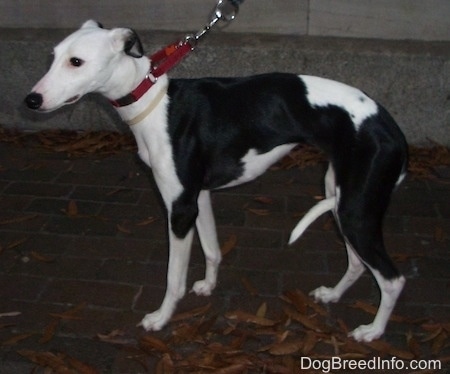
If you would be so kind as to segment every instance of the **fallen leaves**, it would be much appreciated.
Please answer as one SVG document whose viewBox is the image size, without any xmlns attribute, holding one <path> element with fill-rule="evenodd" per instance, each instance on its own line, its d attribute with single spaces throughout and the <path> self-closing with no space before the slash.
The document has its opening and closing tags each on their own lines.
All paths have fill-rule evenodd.
<svg viewBox="0 0 450 374">
<path fill-rule="evenodd" d="M 128 235 L 132 235 L 135 231 L 137 229 L 140 227 L 144 227 L 145 226 L 150 225 L 157 221 L 157 217 L 150 217 L 137 221 L 131 222 L 130 220 L 126 220 L 121 223 L 116 224 L 116 228 L 118 232 L 124 234 Z"/>
<path fill-rule="evenodd" d="M 419 179 L 436 179 L 436 167 L 441 166 L 446 166 L 450 165 L 450 148 L 435 143 L 430 147 L 422 147 L 410 146 L 409 171 L 414 178 Z"/>
<path fill-rule="evenodd" d="M 35 219 L 40 215 L 37 214 L 24 214 L 26 215 L 22 215 L 10 218 L 4 219 L 0 221 L 0 225 L 6 225 L 22 223 L 28 221 Z"/>
<path fill-rule="evenodd" d="M 186 312 L 176 314 L 171 318 L 171 322 L 177 322 L 190 319 L 206 314 L 211 308 L 212 305 L 213 304 L 209 303 L 205 305 L 197 308 L 195 308 Z"/>
<path fill-rule="evenodd" d="M 415 179 L 436 179 L 436 168 L 440 166 L 446 166 L 450 165 L 450 148 L 433 142 L 431 146 L 425 147 L 409 146 L 409 164 L 408 171 Z M 312 166 L 327 161 L 325 156 L 318 148 L 307 145 L 299 145 L 280 161 L 275 165 L 274 169 L 287 169 L 298 168 L 302 169 L 308 166 Z"/>
<path fill-rule="evenodd" d="M 65 211 L 66 215 L 69 217 L 76 217 L 78 214 L 78 207 L 75 201 L 74 200 L 70 200 L 68 204 L 67 208 Z"/>
<path fill-rule="evenodd" d="M 31 251 L 30 254 L 31 257 L 36 260 L 40 262 L 47 263 L 51 263 L 55 261 L 55 259 L 46 255 L 44 255 L 36 251 Z"/>
<path fill-rule="evenodd" d="M 13 336 L 6 340 L 2 342 L 2 346 L 11 346 L 16 345 L 20 342 L 29 338 L 35 334 L 32 333 L 22 333 L 24 334 L 20 334 Z"/>
<path fill-rule="evenodd" d="M 224 243 L 221 248 L 221 252 L 222 256 L 225 256 L 232 251 L 236 247 L 237 243 L 237 235 L 233 234 L 232 234 Z"/>
<path fill-rule="evenodd" d="M 431 356 L 445 360 L 449 345 L 450 323 L 434 323 L 402 316 L 395 316 L 394 321 L 410 326 L 404 336 L 404 344 L 399 346 L 380 339 L 369 343 L 359 343 L 348 337 L 348 326 L 341 320 L 333 321 L 325 309 L 298 289 L 286 291 L 281 297 L 282 303 L 281 309 L 276 309 L 266 301 L 261 302 L 254 312 L 238 309 L 226 312 L 221 316 L 214 311 L 211 303 L 176 314 L 163 333 L 147 333 L 136 336 L 119 328 L 104 334 L 97 334 L 94 338 L 106 344 L 111 344 L 128 353 L 128 359 L 139 363 L 147 372 L 162 373 L 243 373 L 247 372 L 292 373 L 299 369 L 301 357 L 317 357 L 323 359 L 334 357 L 362 360 L 374 357 L 395 357 L 406 361 L 425 357 L 423 352 L 430 352 Z M 19 349 L 18 353 L 37 365 L 48 369 L 52 373 L 70 373 L 93 374 L 99 372 L 96 368 L 64 353 Z M 60 322 L 80 319 L 86 304 L 81 304 L 61 313 L 51 313 L 52 320 L 43 330 L 38 343 L 43 345 L 51 341 L 56 334 Z M 2 343 L 3 347 L 13 347 L 37 334 L 23 333 L 14 336 Z M 372 315 L 375 307 L 358 300 L 350 308 Z M 1 316 L 18 316 L 19 312 L 4 312 Z M 149 356 L 156 360 L 152 368 L 148 363 Z"/>
<path fill-rule="evenodd" d="M 63 152 L 78 157 L 91 154 L 102 155 L 108 155 L 123 151 L 136 151 L 136 146 L 134 138 L 129 134 L 123 134 L 118 132 L 106 131 L 91 131 L 83 132 L 60 130 L 47 130 L 31 133 L 26 133 L 8 130 L 0 128 L 0 141 L 11 143 L 22 146 L 32 146 L 55 152 Z"/>
<path fill-rule="evenodd" d="M 61 320 L 78 320 L 83 318 L 80 315 L 87 305 L 85 302 L 83 302 L 68 310 L 62 313 L 50 313 L 49 315 L 53 317 L 57 318 Z"/>
<path fill-rule="evenodd" d="M 263 317 L 240 310 L 236 310 L 236 311 L 226 313 L 225 316 L 228 319 L 243 323 L 251 323 L 260 326 L 274 326 L 277 322 Z"/>
<path fill-rule="evenodd" d="M 101 372 L 93 367 L 79 360 L 64 353 L 41 352 L 30 350 L 20 350 L 17 352 L 39 366 L 52 370 L 52 373 L 61 374 L 98 374 Z"/>
<path fill-rule="evenodd" d="M 0 141 L 22 146 L 32 146 L 55 152 L 63 152 L 73 156 L 80 157 L 93 154 L 100 155 L 109 155 L 124 151 L 135 152 L 137 147 L 134 138 L 128 133 L 123 133 L 108 131 L 88 131 L 82 132 L 62 130 L 48 130 L 32 133 L 26 133 L 0 128 Z M 410 157 L 409 164 L 409 172 L 414 178 L 423 179 L 435 178 L 435 171 L 437 167 L 450 165 L 450 152 L 449 148 L 431 141 L 430 146 L 426 147 L 409 146 Z M 316 147 L 304 144 L 296 147 L 273 167 L 273 169 L 282 169 L 303 168 L 327 161 L 325 155 Z"/>
<path fill-rule="evenodd" d="M 241 282 L 244 288 L 249 294 L 253 296 L 257 296 L 259 293 L 258 289 L 257 289 L 247 277 L 241 277 Z"/>
<path fill-rule="evenodd" d="M 326 158 L 322 151 L 320 151 L 317 147 L 313 147 L 308 145 L 299 145 L 280 161 L 276 164 L 274 168 L 285 169 L 300 168 L 302 169 L 308 166 L 317 165 L 318 163 L 325 162 Z"/>
<path fill-rule="evenodd" d="M 141 355 L 143 366 L 149 365 L 145 358 L 152 357 L 158 361 L 155 367 L 148 367 L 148 372 L 165 373 L 179 372 L 230 373 L 260 372 L 275 373 L 293 373 L 297 368 L 300 356 L 336 356 L 363 359 L 374 355 L 381 356 L 395 355 L 405 359 L 429 357 L 448 357 L 450 325 L 414 320 L 405 316 L 392 315 L 391 321 L 401 324 L 408 330 L 403 336 L 404 345 L 400 347 L 380 341 L 364 345 L 346 337 L 349 327 L 341 320 L 334 320 L 327 309 L 313 301 L 299 290 L 290 290 L 282 295 L 283 307 L 277 308 L 270 302 L 262 302 L 257 309 L 252 311 L 233 308 L 228 312 L 217 313 L 210 304 L 174 316 L 169 327 L 163 333 L 135 336 L 119 328 L 104 334 L 97 334 L 94 338 L 106 344 L 113 344 L 120 349 L 135 348 L 129 359 L 135 359 L 135 352 Z M 69 135 L 58 132 L 33 135 L 45 149 L 54 150 L 76 156 L 93 153 L 106 154 L 134 148 L 134 141 L 128 141 L 120 134 L 73 133 Z M 45 345 L 52 341 L 60 332 L 60 324 L 80 319 L 83 306 L 61 313 L 53 313 L 47 326 L 37 333 L 19 332 L 0 343 L 9 349 L 16 349 L 22 342 L 34 339 L 38 344 Z M 83 373 L 97 373 L 96 369 L 64 353 L 18 350 L 22 355 L 38 365 L 54 372 Z M 410 169 L 416 178 L 429 178 L 433 176 L 436 165 L 450 165 L 448 148 L 437 146 L 430 150 L 413 149 Z M 303 167 L 323 161 L 325 157 L 311 148 L 303 147 L 295 150 L 278 164 L 278 168 L 290 168 Z M 247 210 L 251 215 L 264 216 L 269 214 L 274 199 L 259 195 Z M 155 220 L 152 216 L 135 222 L 118 223 L 117 231 L 130 235 L 137 227 L 151 225 Z M 21 215 L 1 218 L 0 225 L 20 224 L 34 219 L 38 215 Z M 220 250 L 225 257 L 239 245 L 236 235 L 230 235 Z M 69 201 L 63 212 L 69 217 L 82 217 L 77 201 Z M 247 292 L 247 297 L 261 297 L 261 292 L 244 276 L 241 281 Z M 362 313 L 374 314 L 377 307 L 358 301 L 351 307 Z M 433 234 L 435 242 L 443 242 L 448 239 L 443 226 L 437 226 Z M 24 238 L 10 243 L 2 243 L 0 252 L 19 247 L 29 239 Z M 53 258 L 34 250 L 29 253 L 30 258 L 42 262 L 52 262 Z M 401 261 L 423 256 L 423 254 L 399 254 L 396 260 Z M 0 317 L 14 317 L 16 312 L 4 312 Z M 111 195 L 121 192 L 123 187 L 107 193 Z M 25 137 L 21 135 L 15 141 L 26 142 Z M 344 317 L 351 327 L 356 326 Z M 3 332 L 10 326 L 5 324 Z M 331 226 L 330 220 L 325 224 Z"/>
<path fill-rule="evenodd" d="M 169 353 L 172 351 L 171 350 L 167 344 L 163 341 L 162 340 L 150 335 L 145 335 L 139 339 L 139 347 L 144 351 L 152 353 L 155 351 L 162 353 Z"/>
<path fill-rule="evenodd" d="M 253 214 L 260 216 L 265 216 L 270 215 L 270 211 L 266 209 L 260 209 L 250 208 L 246 208 L 246 210 Z"/>
</svg>

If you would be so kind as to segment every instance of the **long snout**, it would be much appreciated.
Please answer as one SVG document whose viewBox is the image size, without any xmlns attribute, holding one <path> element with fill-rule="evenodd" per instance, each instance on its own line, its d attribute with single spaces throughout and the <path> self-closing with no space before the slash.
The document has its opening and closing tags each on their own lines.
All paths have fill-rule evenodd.
<svg viewBox="0 0 450 374">
<path fill-rule="evenodd" d="M 28 95 L 27 95 L 24 101 L 28 108 L 35 110 L 36 110 L 40 109 L 43 103 L 43 97 L 41 94 L 34 92 L 32 92 Z"/>
</svg>

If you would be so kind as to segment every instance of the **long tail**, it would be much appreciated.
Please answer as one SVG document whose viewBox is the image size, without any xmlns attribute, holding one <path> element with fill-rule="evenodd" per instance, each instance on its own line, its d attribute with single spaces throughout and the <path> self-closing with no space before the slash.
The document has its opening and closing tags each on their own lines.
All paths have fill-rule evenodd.
<svg viewBox="0 0 450 374">
<path fill-rule="evenodd" d="M 316 204 L 306 213 L 293 230 L 289 240 L 289 244 L 293 244 L 303 233 L 309 225 L 313 222 L 320 216 L 326 212 L 331 210 L 335 208 L 336 202 L 336 197 L 334 196 L 320 201 Z"/>
</svg>

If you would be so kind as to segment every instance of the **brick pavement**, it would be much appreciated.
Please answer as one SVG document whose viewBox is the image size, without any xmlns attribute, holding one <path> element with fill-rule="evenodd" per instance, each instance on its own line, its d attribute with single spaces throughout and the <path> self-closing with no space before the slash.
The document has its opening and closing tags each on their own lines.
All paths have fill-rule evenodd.
<svg viewBox="0 0 450 374">
<path fill-rule="evenodd" d="M 98 333 L 106 334 L 116 329 L 125 329 L 130 335 L 143 333 L 135 327 L 145 313 L 158 307 L 164 292 L 167 254 L 164 212 L 148 172 L 133 154 L 125 152 L 106 157 L 92 156 L 71 159 L 67 155 L 0 143 L 0 313 L 21 312 L 15 316 L 0 316 L 1 373 L 28 373 L 35 366 L 16 352 L 22 349 L 41 351 L 62 351 L 107 373 L 139 373 L 141 369 L 120 350 L 95 338 Z M 225 258 L 219 276 L 219 284 L 213 296 L 205 298 L 189 295 L 181 302 L 178 312 L 210 303 L 217 313 L 224 313 L 232 308 L 254 309 L 264 300 L 271 306 L 279 304 L 279 297 L 285 290 L 298 288 L 306 292 L 322 284 L 333 285 L 345 271 L 346 260 L 342 244 L 328 216 L 320 218 L 293 247 L 286 247 L 287 239 L 299 216 L 315 203 L 314 197 L 322 194 L 323 165 L 301 169 L 270 171 L 256 181 L 240 187 L 214 193 L 213 198 L 220 242 L 225 242 L 235 235 L 238 243 Z M 399 266 L 407 278 L 406 286 L 394 313 L 414 318 L 427 317 L 434 321 L 450 322 L 450 265 L 449 244 L 450 222 L 450 169 L 441 168 L 439 180 L 407 180 L 395 195 L 386 221 L 385 236 L 389 251 L 398 259 Z M 344 297 L 340 303 L 326 308 L 334 317 L 341 318 L 352 328 L 371 319 L 365 312 L 348 307 L 355 299 L 378 304 L 378 290 L 370 277 L 366 274 Z M 189 276 L 189 285 L 201 276 L 204 264 L 197 240 L 194 247 Z M 406 327 L 401 324 L 390 323 L 385 340 L 391 343 L 403 339 Z M 80 306 L 75 318 L 63 318 L 50 333 L 49 325 L 59 314 Z M 250 295 L 252 286 L 258 295 Z M 48 342 L 42 341 L 47 330 Z"/>
</svg>

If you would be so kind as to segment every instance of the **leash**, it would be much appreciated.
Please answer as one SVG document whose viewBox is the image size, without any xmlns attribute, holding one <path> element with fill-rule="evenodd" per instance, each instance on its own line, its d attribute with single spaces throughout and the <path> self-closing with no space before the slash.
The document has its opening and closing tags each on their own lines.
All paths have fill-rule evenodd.
<svg viewBox="0 0 450 374">
<path fill-rule="evenodd" d="M 219 0 L 213 12 L 210 22 L 195 34 L 188 35 L 181 41 L 169 45 L 152 55 L 150 58 L 152 65 L 150 73 L 156 81 L 159 76 L 164 74 L 182 60 L 187 54 L 195 49 L 200 39 L 206 35 L 220 20 L 228 24 L 235 19 L 238 13 L 239 5 L 245 0 Z"/>
<path fill-rule="evenodd" d="M 228 24 L 237 17 L 239 6 L 245 0 L 219 0 L 213 11 L 210 21 L 200 30 L 194 34 L 190 34 L 180 41 L 170 44 L 162 49 L 153 54 L 149 57 L 151 64 L 149 72 L 144 79 L 132 92 L 125 96 L 116 100 L 110 100 L 111 104 L 116 107 L 120 107 L 129 105 L 137 101 L 155 84 L 159 77 L 166 73 L 184 59 L 189 53 L 195 49 L 199 41 L 220 21 Z"/>
</svg>

